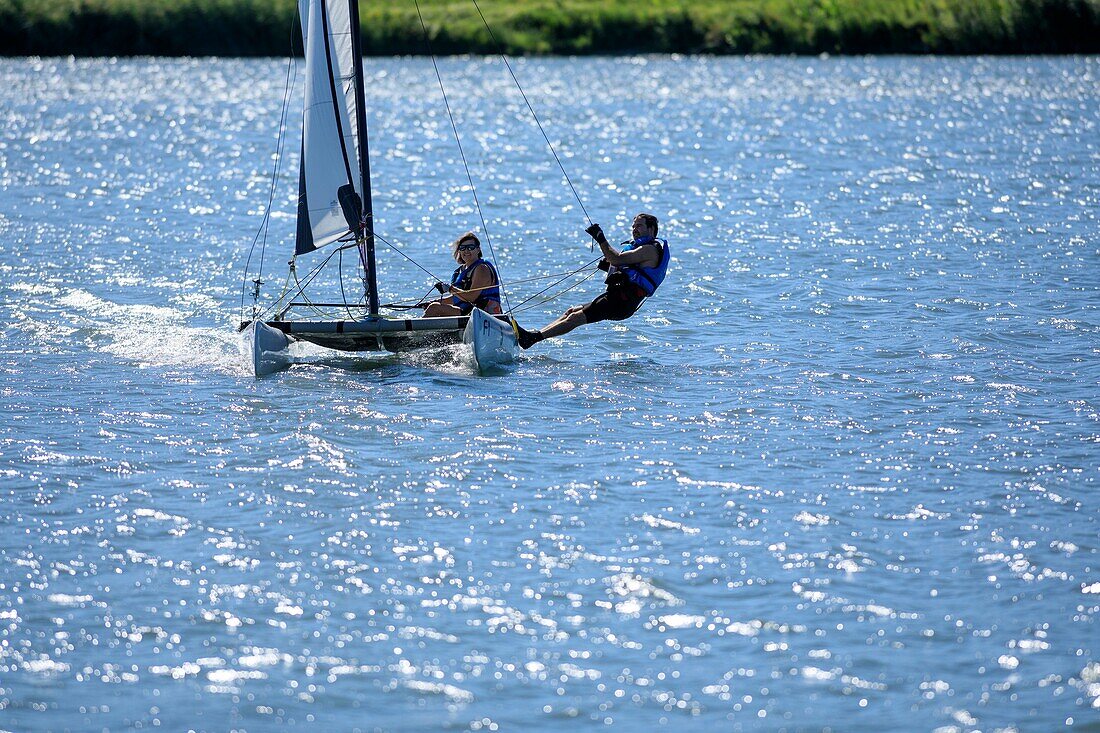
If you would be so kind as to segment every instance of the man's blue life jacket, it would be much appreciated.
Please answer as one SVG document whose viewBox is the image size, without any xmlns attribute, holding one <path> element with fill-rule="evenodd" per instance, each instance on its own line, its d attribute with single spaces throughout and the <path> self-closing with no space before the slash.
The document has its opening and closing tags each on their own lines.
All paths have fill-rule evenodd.
<svg viewBox="0 0 1100 733">
<path fill-rule="evenodd" d="M 653 267 L 643 267 L 636 265 L 630 265 L 614 266 L 610 268 L 608 280 L 610 281 L 613 275 L 620 273 L 626 276 L 627 280 L 641 289 L 647 297 L 652 296 L 665 278 L 670 260 L 670 250 L 667 240 L 662 240 L 655 237 L 643 237 L 632 241 L 622 248 L 622 253 L 635 249 L 641 246 L 652 244 L 657 245 L 661 252 L 658 264 Z"/>
</svg>

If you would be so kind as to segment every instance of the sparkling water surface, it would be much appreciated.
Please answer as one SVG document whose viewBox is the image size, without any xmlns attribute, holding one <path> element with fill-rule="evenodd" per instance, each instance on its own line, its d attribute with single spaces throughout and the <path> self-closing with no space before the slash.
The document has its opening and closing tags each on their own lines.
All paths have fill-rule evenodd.
<svg viewBox="0 0 1100 733">
<path fill-rule="evenodd" d="M 1100 459 L 1100 59 L 725 59 L 664 57 L 513 62 L 590 215 L 618 242 L 636 211 L 655 212 L 675 252 L 669 280 L 633 320 L 588 327 L 528 352 L 503 372 L 477 377 L 463 348 L 364 358 L 304 349 L 292 370 L 256 381 L 237 347 L 242 267 L 266 204 L 287 74 L 286 60 L 0 60 L 0 371 L 0 729 L 331 730 L 706 730 L 1100 730 L 1100 520 L 1095 490 Z M 498 59 L 446 59 L 440 64 L 512 306 L 591 258 L 583 215 Z M 446 243 L 479 223 L 429 60 L 367 60 L 377 230 L 438 278 L 451 273 Z M 293 236 L 301 76 L 299 68 L 264 259 L 264 304 L 282 289 Z M 433 280 L 385 245 L 379 251 L 383 302 L 416 300 Z M 535 328 L 602 289 L 595 277 L 550 303 L 527 302 L 520 321 Z M 325 255 L 301 257 L 303 272 Z"/>
</svg>

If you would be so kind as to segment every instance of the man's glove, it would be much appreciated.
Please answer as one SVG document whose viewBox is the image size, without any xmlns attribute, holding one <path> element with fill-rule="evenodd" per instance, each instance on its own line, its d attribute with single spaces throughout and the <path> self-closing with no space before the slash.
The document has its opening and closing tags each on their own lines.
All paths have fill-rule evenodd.
<svg viewBox="0 0 1100 733">
<path fill-rule="evenodd" d="M 605 259 L 601 259 L 597 264 L 597 268 L 602 271 L 608 272 L 610 268 L 610 263 Z"/>
<path fill-rule="evenodd" d="M 443 294 L 448 291 L 448 286 L 441 282 L 436 282 L 434 286 L 433 286 L 439 293 Z"/>
<path fill-rule="evenodd" d="M 607 245 L 607 239 L 599 224 L 593 224 L 585 230 L 598 244 Z"/>
</svg>

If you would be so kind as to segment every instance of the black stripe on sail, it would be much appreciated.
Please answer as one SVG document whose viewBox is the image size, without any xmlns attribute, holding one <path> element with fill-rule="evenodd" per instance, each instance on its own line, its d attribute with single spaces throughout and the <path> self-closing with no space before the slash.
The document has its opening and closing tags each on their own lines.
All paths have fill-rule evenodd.
<svg viewBox="0 0 1100 733">
<path fill-rule="evenodd" d="M 344 136 L 339 108 L 337 104 L 338 90 L 332 65 L 330 37 L 327 3 L 321 0 L 322 20 L 326 59 L 334 116 L 348 183 L 353 185 L 352 170 Z"/>
<path fill-rule="evenodd" d="M 309 214 L 305 177 L 305 162 L 304 139 L 301 148 L 299 183 L 299 192 L 297 212 L 297 223 L 295 249 L 295 256 L 316 250 L 316 246 L 313 237 Z"/>
</svg>

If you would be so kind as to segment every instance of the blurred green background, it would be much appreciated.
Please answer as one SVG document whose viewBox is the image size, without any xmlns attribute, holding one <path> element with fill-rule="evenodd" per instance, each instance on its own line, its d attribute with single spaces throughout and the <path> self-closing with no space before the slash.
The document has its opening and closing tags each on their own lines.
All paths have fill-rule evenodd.
<svg viewBox="0 0 1100 733">
<path fill-rule="evenodd" d="M 738 0 L 693 2 L 604 0 L 481 0 L 480 6 L 504 50 L 512 54 L 708 53 L 845 54 L 881 53 L 946 54 L 1097 53 L 1100 49 L 1100 0 Z M 279 56 L 300 48 L 294 0 L 0 0 L 0 55 L 169 55 Z M 412 0 L 387 3 L 361 2 L 364 50 L 368 55 L 425 54 L 427 48 Z M 421 5 L 436 54 L 491 53 L 497 51 L 471 0 L 422 0 Z"/>
</svg>

